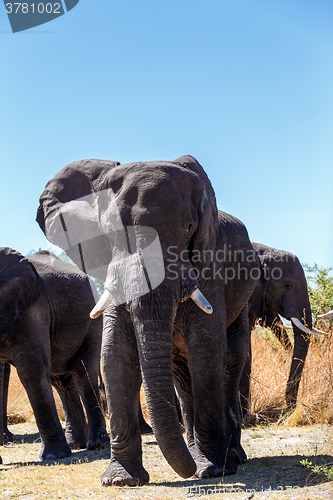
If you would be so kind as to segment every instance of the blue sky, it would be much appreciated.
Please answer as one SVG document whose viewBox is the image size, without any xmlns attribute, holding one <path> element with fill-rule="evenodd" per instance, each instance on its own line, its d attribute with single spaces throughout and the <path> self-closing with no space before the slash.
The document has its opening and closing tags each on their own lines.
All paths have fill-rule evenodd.
<svg viewBox="0 0 333 500">
<path fill-rule="evenodd" d="M 9 246 L 26 255 L 30 250 L 49 246 L 35 220 L 39 197 L 47 181 L 68 163 L 85 158 L 99 158 L 126 162 L 157 159 L 170 160 L 187 153 L 195 156 L 207 172 L 215 189 L 219 208 L 241 219 L 246 224 L 251 240 L 296 253 L 301 261 L 326 267 L 333 265 L 333 3 L 328 0 L 194 0 L 142 1 L 80 0 L 77 6 L 59 19 L 27 31 L 13 34 L 2 3 L 0 7 L 0 155 L 1 177 L 0 216 L 0 246 Z"/>
</svg>

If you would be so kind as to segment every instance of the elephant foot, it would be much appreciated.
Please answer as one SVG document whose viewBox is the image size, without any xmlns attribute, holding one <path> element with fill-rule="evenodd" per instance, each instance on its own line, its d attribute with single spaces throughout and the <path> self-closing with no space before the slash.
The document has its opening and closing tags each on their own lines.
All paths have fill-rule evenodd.
<svg viewBox="0 0 333 500">
<path fill-rule="evenodd" d="M 65 436 L 66 441 L 72 450 L 83 449 L 87 448 L 86 447 L 87 439 L 87 426 L 77 426 L 74 428 L 70 425 L 66 425 Z"/>
<path fill-rule="evenodd" d="M 73 451 L 74 450 L 85 449 L 86 447 L 86 440 L 84 437 L 80 439 L 75 439 L 72 435 L 68 435 L 66 432 L 65 436 L 67 443 Z"/>
<path fill-rule="evenodd" d="M 112 459 L 110 464 L 107 470 L 102 474 L 101 481 L 103 486 L 141 486 L 149 482 L 149 476 L 148 472 L 144 469 L 142 465 L 128 465 L 124 462 L 119 462 L 113 459 Z"/>
<path fill-rule="evenodd" d="M 9 428 L 5 428 L 3 433 L 4 435 L 4 441 L 5 443 L 10 442 L 14 442 L 14 435 L 7 429 Z"/>
<path fill-rule="evenodd" d="M 67 457 L 71 455 L 71 450 L 67 442 L 50 442 L 48 443 L 43 443 L 41 450 L 39 455 L 41 460 L 56 460 L 61 459 Z"/>
<path fill-rule="evenodd" d="M 92 450 L 102 448 L 109 445 L 110 441 L 106 428 L 100 428 L 98 432 L 96 433 L 91 432 L 86 444 L 87 449 Z"/>
<path fill-rule="evenodd" d="M 196 477 L 204 479 L 212 477 L 217 477 L 236 474 L 237 470 L 237 466 L 235 462 L 230 458 L 226 457 L 224 464 L 214 464 L 208 460 L 206 463 L 199 462 L 197 465 L 197 469 L 195 475 Z"/>
<path fill-rule="evenodd" d="M 243 464 L 247 462 L 247 456 L 244 450 L 240 444 L 239 445 L 231 448 L 230 449 L 228 453 L 228 457 L 234 462 L 238 465 L 239 465 Z"/>
</svg>

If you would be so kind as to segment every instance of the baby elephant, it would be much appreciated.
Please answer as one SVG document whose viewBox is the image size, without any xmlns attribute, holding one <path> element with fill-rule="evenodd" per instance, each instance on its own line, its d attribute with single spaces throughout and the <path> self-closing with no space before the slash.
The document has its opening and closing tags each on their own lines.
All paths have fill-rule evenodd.
<svg viewBox="0 0 333 500">
<path fill-rule="evenodd" d="M 91 450 L 109 443 L 99 398 L 98 381 L 102 328 L 102 321 L 90 320 L 89 313 L 95 304 L 93 289 L 88 277 L 75 267 L 60 260 L 50 252 L 42 251 L 28 258 L 9 248 L 0 248 L 0 362 L 9 362 L 16 367 L 19 377 L 27 392 L 36 420 L 42 441 L 40 456 L 42 460 L 62 458 L 71 455 L 71 448 L 87 447 Z M 51 384 L 55 386 L 61 398 L 66 420 L 66 429 L 64 433 L 57 415 Z M 0 418 L 0 444 L 3 444 L 2 418 Z M 3 389 L 3 369 L 0 375 L 0 394 Z M 87 425 L 80 398 L 85 408 L 88 421 Z M 0 415 L 3 415 L 2 400 L 0 397 Z"/>
</svg>

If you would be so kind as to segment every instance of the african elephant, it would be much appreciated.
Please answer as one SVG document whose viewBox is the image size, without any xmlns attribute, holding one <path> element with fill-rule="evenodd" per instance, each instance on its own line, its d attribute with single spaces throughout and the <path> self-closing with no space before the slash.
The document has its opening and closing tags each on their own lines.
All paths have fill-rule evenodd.
<svg viewBox="0 0 333 500">
<path fill-rule="evenodd" d="M 288 336 L 282 327 L 279 315 L 293 322 L 294 342 L 292 361 L 286 391 L 287 408 L 295 407 L 300 380 L 309 346 L 309 334 L 314 333 L 324 333 L 312 328 L 312 320 L 311 309 L 308 295 L 306 278 L 302 267 L 297 257 L 289 252 L 279 250 L 257 243 L 252 243 L 254 249 L 259 257 L 261 276 L 249 301 L 249 309 L 250 331 L 252 330 L 257 319 L 261 319 L 264 325 L 271 328 L 284 346 L 288 349 L 292 347 Z M 251 341 L 249 347 L 249 354 L 242 375 L 240 385 L 242 412 L 245 417 L 247 413 L 249 398 L 249 388 L 251 369 Z"/>
<path fill-rule="evenodd" d="M 89 312 L 94 305 L 95 301 L 90 281 L 86 275 L 71 265 L 61 261 L 49 252 L 41 251 L 28 258 L 9 248 L 0 248 L 0 301 L 1 305 L 0 326 L 0 361 L 12 363 L 16 368 L 20 379 L 27 392 L 36 420 L 42 441 L 40 459 L 56 459 L 71 455 L 71 447 L 87 447 L 92 450 L 109 442 L 100 405 L 97 380 L 99 368 L 102 328 L 102 320 L 94 321 L 89 317 Z M 58 418 L 52 391 L 51 384 L 55 386 L 61 398 L 66 418 L 66 429 L 64 433 Z M 3 422 L 0 418 L 0 444 L 3 444 Z M 3 397 L 0 397 L 0 416 L 4 415 Z M 84 405 L 88 420 L 88 427 L 84 416 L 80 396 Z M 0 380 L 0 395 L 3 390 L 3 378 L 4 368 Z"/>
<path fill-rule="evenodd" d="M 258 262 L 243 224 L 232 216 L 217 211 L 214 190 L 201 165 L 192 156 L 184 156 L 175 160 L 126 164 L 97 160 L 85 160 L 67 165 L 47 185 L 40 199 L 37 221 L 49 240 L 63 248 L 76 264 L 89 274 L 105 281 L 105 292 L 90 315 L 96 317 L 104 311 L 102 366 L 110 417 L 111 437 L 111 462 L 102 479 L 103 485 L 134 485 L 148 483 L 150 474 L 143 468 L 137 405 L 142 377 L 152 427 L 157 441 L 166 459 L 178 474 L 185 478 L 196 474 L 199 478 L 236 473 L 237 464 L 247 460 L 240 443 L 239 380 L 246 357 L 248 344 L 248 302 L 258 277 Z M 188 449 L 183 440 L 175 407 L 173 379 L 179 396 L 187 437 Z M 248 259 L 243 258 L 247 251 L 255 255 Z"/>
</svg>

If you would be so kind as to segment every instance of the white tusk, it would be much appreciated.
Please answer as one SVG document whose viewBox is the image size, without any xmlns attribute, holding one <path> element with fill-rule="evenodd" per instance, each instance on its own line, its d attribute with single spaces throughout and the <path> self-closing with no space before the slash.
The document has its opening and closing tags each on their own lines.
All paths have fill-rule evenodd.
<svg viewBox="0 0 333 500">
<path fill-rule="evenodd" d="M 317 334 L 323 334 L 328 335 L 328 333 L 320 330 L 314 327 L 312 327 L 312 330 Z"/>
<path fill-rule="evenodd" d="M 196 289 L 191 295 L 192 300 L 198 305 L 198 307 L 208 314 L 210 314 L 213 312 L 213 308 L 200 291 L 199 289 Z"/>
<path fill-rule="evenodd" d="M 324 314 L 317 316 L 317 318 L 324 319 L 333 319 L 333 310 L 331 310 Z"/>
<path fill-rule="evenodd" d="M 304 332 L 308 334 L 326 334 L 328 333 L 315 329 L 311 330 L 306 327 L 302 324 L 300 320 L 294 317 L 290 317 L 291 320 L 295 325 L 297 327 Z"/>
<path fill-rule="evenodd" d="M 101 297 L 95 306 L 90 313 L 90 318 L 95 319 L 103 313 L 104 311 L 112 301 L 114 297 L 112 293 L 109 290 L 105 289 Z"/>
</svg>

